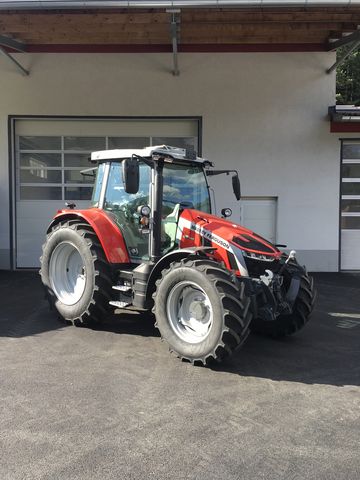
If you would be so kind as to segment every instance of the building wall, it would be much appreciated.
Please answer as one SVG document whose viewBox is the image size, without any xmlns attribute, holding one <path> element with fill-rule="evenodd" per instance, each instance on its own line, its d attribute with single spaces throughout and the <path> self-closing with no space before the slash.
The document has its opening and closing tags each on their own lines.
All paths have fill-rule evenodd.
<svg viewBox="0 0 360 480">
<path fill-rule="evenodd" d="M 339 170 L 339 137 L 329 133 L 329 124 L 326 117 L 327 107 L 335 102 L 335 76 L 325 74 L 325 69 L 335 60 L 332 53 L 231 53 L 225 54 L 180 54 L 180 77 L 171 75 L 172 56 L 167 54 L 38 54 L 17 56 L 31 71 L 31 75 L 23 78 L 5 58 L 0 58 L 0 203 L 0 269 L 9 267 L 9 201 L 8 178 L 8 142 L 7 121 L 8 115 L 26 114 L 41 115 L 148 115 L 203 116 L 203 155 L 214 161 L 219 168 L 239 168 L 243 195 L 278 197 L 277 241 L 298 250 L 300 259 L 312 270 L 335 271 L 338 267 Z M 217 189 L 218 196 L 217 207 L 232 206 L 236 218 L 239 206 L 234 203 L 228 184 L 224 180 L 218 180 Z"/>
</svg>

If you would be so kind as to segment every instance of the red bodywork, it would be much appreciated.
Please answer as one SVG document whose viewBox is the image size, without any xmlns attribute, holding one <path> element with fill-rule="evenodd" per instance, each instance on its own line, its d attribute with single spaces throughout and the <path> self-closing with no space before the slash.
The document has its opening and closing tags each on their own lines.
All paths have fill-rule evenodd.
<svg viewBox="0 0 360 480">
<path fill-rule="evenodd" d="M 118 227 L 108 216 L 105 211 L 97 208 L 89 208 L 91 209 L 79 210 L 65 209 L 59 210 L 52 223 L 49 228 L 62 219 L 67 219 L 80 217 L 84 219 L 94 230 L 100 241 L 107 259 L 109 263 L 130 263 L 130 260 L 122 233 Z"/>
<path fill-rule="evenodd" d="M 180 248 L 208 246 L 216 248 L 213 255 L 217 260 L 224 262 L 227 268 L 234 270 L 234 266 L 231 264 L 228 253 L 230 251 L 236 254 L 240 249 L 251 253 L 265 255 L 270 258 L 279 259 L 282 253 L 270 243 L 258 236 L 254 232 L 232 222 L 201 211 L 186 209 L 181 213 L 178 224 L 180 241 Z M 59 210 L 48 230 L 62 219 L 82 218 L 92 227 L 97 235 L 102 246 L 108 262 L 114 264 L 127 263 L 131 262 L 123 236 L 119 228 L 103 210 L 96 208 L 81 210 L 66 209 Z M 261 247 L 257 249 L 247 247 L 245 243 L 250 243 L 251 238 Z M 242 241 L 241 248 L 234 240 L 235 236 Z M 236 270 L 237 275 L 241 273 Z"/>
<path fill-rule="evenodd" d="M 239 249 L 246 252 L 260 255 L 264 255 L 268 258 L 279 259 L 283 253 L 270 243 L 250 230 L 236 224 L 231 221 L 208 214 L 200 211 L 187 209 L 182 212 L 180 216 L 179 225 L 181 231 L 180 248 L 204 246 L 209 246 L 216 247 L 214 255 L 219 261 L 223 261 L 228 269 L 234 269 L 230 262 L 228 252 L 236 253 Z M 241 240 L 241 246 L 234 241 L 234 237 Z M 255 248 L 251 245 L 251 241 L 256 242 Z"/>
</svg>

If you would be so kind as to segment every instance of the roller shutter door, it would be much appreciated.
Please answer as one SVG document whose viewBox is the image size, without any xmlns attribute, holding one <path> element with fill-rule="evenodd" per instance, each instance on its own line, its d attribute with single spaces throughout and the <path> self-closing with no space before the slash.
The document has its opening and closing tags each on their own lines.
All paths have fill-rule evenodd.
<svg viewBox="0 0 360 480">
<path fill-rule="evenodd" d="M 58 209 L 64 208 L 65 202 L 74 202 L 78 208 L 86 208 L 89 204 L 92 188 L 89 177 L 82 177 L 80 170 L 90 167 L 88 158 L 91 151 L 115 148 L 143 147 L 148 145 L 167 144 L 180 147 L 191 146 L 197 149 L 198 141 L 198 120 L 156 120 L 94 120 L 22 119 L 15 122 L 15 188 L 16 206 L 14 214 L 15 231 L 14 236 L 16 268 L 38 268 L 45 229 Z"/>
</svg>

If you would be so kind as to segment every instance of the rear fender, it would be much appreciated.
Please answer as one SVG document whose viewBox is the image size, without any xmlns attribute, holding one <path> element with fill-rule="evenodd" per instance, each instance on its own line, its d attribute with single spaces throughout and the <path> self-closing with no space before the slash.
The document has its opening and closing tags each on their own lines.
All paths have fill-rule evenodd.
<svg viewBox="0 0 360 480">
<path fill-rule="evenodd" d="M 118 227 L 106 214 L 103 210 L 95 208 L 83 210 L 73 210 L 69 209 L 59 210 L 47 230 L 47 234 L 57 224 L 65 220 L 76 219 L 80 219 L 91 226 L 95 232 L 99 240 L 109 263 L 113 264 L 126 263 L 130 263 L 130 261 L 123 235 Z"/>
</svg>

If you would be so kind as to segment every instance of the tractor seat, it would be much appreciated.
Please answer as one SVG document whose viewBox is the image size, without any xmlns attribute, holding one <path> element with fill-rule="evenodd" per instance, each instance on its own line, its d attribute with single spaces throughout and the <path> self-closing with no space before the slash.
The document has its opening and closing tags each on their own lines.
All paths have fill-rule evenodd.
<svg viewBox="0 0 360 480">
<path fill-rule="evenodd" d="M 171 239 L 169 248 L 167 249 L 170 250 L 174 246 L 176 239 L 177 224 L 178 222 L 180 208 L 180 204 L 176 204 L 172 212 L 166 216 L 163 220 L 164 230 L 165 234 Z"/>
</svg>

